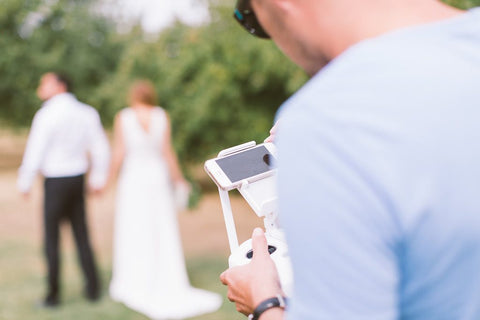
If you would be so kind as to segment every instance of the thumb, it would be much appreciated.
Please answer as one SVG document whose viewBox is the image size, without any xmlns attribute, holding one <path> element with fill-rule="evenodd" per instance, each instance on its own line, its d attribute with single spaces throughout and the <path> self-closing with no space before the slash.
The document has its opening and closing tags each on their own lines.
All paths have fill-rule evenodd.
<svg viewBox="0 0 480 320">
<path fill-rule="evenodd" d="M 255 228 L 252 235 L 252 239 L 253 259 L 254 259 L 267 256 L 269 255 L 268 250 L 268 246 L 266 238 L 264 233 L 262 229 L 260 228 Z"/>
</svg>

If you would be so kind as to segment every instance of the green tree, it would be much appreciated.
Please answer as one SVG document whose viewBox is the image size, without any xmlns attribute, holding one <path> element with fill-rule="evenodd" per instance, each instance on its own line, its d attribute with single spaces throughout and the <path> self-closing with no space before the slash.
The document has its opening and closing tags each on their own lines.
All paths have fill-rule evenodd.
<svg viewBox="0 0 480 320">
<path fill-rule="evenodd" d="M 212 23 L 198 28 L 191 28 L 178 24 L 163 32 L 160 38 L 154 42 L 140 41 L 137 35 L 133 36 L 132 44 L 125 50 L 116 73 L 103 87 L 102 94 L 112 96 L 116 92 L 121 94 L 116 96 L 112 113 L 125 105 L 125 89 L 133 78 L 146 77 L 154 81 L 158 90 L 161 105 L 169 111 L 173 125 L 175 144 L 181 158 L 190 161 L 200 161 L 223 148 L 250 140 L 262 141 L 266 137 L 274 119 L 274 114 L 280 104 L 306 80 L 305 74 L 285 57 L 279 51 L 271 41 L 260 41 L 245 34 L 231 18 L 231 7 L 220 6 L 212 9 Z"/>
<path fill-rule="evenodd" d="M 96 89 L 103 80 L 104 76 L 116 69 L 118 60 L 123 44 L 115 41 L 115 31 L 113 22 L 98 14 L 92 12 L 92 1 L 59 0 L 55 2 L 38 0 L 17 1 L 13 0 L 4 0 L 0 9 L 0 29 L 2 33 L 0 44 L 2 51 L 0 62 L 1 77 L 0 82 L 0 95 L 3 106 L 0 110 L 0 116 L 13 124 L 29 125 L 33 115 L 40 103 L 36 98 L 34 92 L 41 74 L 51 70 L 64 72 L 74 80 L 74 90 L 82 100 L 89 102 Z"/>
<path fill-rule="evenodd" d="M 232 18 L 232 9 L 234 1 L 212 5 L 212 22 L 205 26 L 194 28 L 178 24 L 164 31 L 157 41 L 144 41 L 141 30 L 136 29 L 124 39 L 129 44 L 120 60 L 119 67 L 104 84 L 99 92 L 98 99 L 100 105 L 111 101 L 107 114 L 110 120 L 115 112 L 126 105 L 125 90 L 134 78 L 144 77 L 152 80 L 156 85 L 160 99 L 160 104 L 169 111 L 173 125 L 173 135 L 176 147 L 181 159 L 191 162 L 200 161 L 216 153 L 220 149 L 250 140 L 262 141 L 268 133 L 279 105 L 307 80 L 304 73 L 283 56 L 272 42 L 259 40 L 246 34 Z M 450 0 L 450 4 L 464 8 L 479 5 L 480 0 L 460 1 Z"/>
<path fill-rule="evenodd" d="M 118 34 L 113 21 L 93 9 L 98 0 L 60 0 L 56 1 L 38 0 L 1 0 L 0 13 L 0 98 L 2 102 L 0 117 L 13 124 L 27 126 L 40 103 L 34 93 L 40 74 L 50 70 L 66 71 L 74 80 L 75 92 L 80 99 L 98 108 L 106 126 L 111 125 L 115 113 L 127 105 L 125 92 L 134 78 L 147 78 L 153 81 L 157 88 L 161 104 L 172 116 L 174 143 L 181 159 L 190 162 L 202 161 L 220 149 L 251 140 L 262 141 L 268 133 L 278 106 L 307 80 L 306 75 L 283 55 L 271 41 L 259 40 L 246 34 L 232 18 L 233 1 L 212 3 L 212 23 L 199 27 L 189 27 L 178 23 L 162 32 L 157 40 L 146 37 L 138 26 L 126 34 Z M 480 0 L 444 0 L 448 4 L 463 8 L 469 8 L 480 5 Z"/>
<path fill-rule="evenodd" d="M 480 0 L 443 0 L 444 3 L 463 9 L 467 9 L 475 7 L 480 6 Z"/>
</svg>

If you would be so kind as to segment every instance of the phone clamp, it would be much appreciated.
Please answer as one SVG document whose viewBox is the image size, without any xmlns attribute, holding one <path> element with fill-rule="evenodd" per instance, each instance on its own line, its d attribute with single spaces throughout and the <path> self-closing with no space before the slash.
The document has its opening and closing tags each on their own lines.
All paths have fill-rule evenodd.
<svg viewBox="0 0 480 320">
<path fill-rule="evenodd" d="M 276 190 L 276 175 L 271 175 L 253 182 L 243 181 L 237 189 L 253 210 L 257 216 L 264 219 L 265 233 L 267 240 L 269 253 L 276 265 L 279 275 L 282 288 L 287 296 L 291 293 L 293 282 L 293 278 L 288 250 L 278 217 L 277 197 Z M 228 191 L 218 187 L 219 193 L 231 254 L 229 258 L 229 267 L 248 264 L 253 256 L 251 238 L 239 245 L 239 244 Z M 256 145 L 253 141 L 238 146 L 226 149 L 221 151 L 218 156 L 222 157 L 254 147 Z"/>
</svg>

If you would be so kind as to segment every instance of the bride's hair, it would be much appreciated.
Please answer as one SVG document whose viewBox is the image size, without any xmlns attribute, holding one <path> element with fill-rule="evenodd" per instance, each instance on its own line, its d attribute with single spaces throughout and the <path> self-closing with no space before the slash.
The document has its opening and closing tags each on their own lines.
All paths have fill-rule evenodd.
<svg viewBox="0 0 480 320">
<path fill-rule="evenodd" d="M 150 80 L 137 80 L 131 85 L 129 90 L 128 99 L 130 104 L 140 103 L 150 105 L 157 105 L 157 95 L 153 84 Z"/>
</svg>

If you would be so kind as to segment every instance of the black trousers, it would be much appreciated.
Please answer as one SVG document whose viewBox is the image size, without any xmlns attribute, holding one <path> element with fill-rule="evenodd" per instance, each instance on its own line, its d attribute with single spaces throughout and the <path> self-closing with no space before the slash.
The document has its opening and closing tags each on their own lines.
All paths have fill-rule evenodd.
<svg viewBox="0 0 480 320">
<path fill-rule="evenodd" d="M 61 222 L 65 220 L 70 222 L 75 240 L 79 258 L 86 282 L 85 293 L 89 296 L 97 296 L 99 289 L 99 283 L 93 255 L 89 239 L 85 215 L 85 198 L 84 175 L 70 177 L 50 178 L 45 178 L 44 207 L 44 222 L 45 250 L 48 266 L 48 290 L 47 299 L 58 299 L 59 291 L 59 272 L 60 256 L 59 249 L 60 227 Z"/>
</svg>

